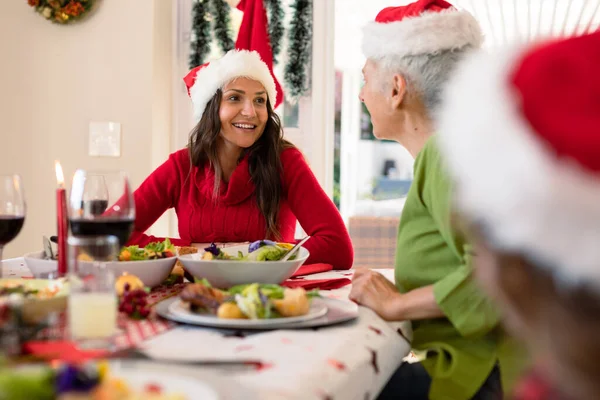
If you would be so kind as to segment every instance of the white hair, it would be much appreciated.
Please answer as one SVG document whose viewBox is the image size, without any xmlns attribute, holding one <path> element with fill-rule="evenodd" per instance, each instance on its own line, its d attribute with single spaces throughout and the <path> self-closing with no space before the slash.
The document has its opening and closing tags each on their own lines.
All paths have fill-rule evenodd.
<svg viewBox="0 0 600 400">
<path fill-rule="evenodd" d="M 371 59 L 377 66 L 377 80 L 382 91 L 387 90 L 391 84 L 391 77 L 396 74 L 403 76 L 408 84 L 408 96 L 419 94 L 429 112 L 434 112 L 441 102 L 442 92 L 446 83 L 459 63 L 475 47 L 465 46 L 459 49 L 444 50 L 433 53 L 404 56 L 389 55 L 384 57 Z"/>
</svg>

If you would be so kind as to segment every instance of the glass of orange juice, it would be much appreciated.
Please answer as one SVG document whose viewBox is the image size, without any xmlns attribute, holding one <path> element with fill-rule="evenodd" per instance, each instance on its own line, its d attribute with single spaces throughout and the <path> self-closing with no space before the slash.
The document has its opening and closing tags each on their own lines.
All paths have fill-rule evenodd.
<svg viewBox="0 0 600 400">
<path fill-rule="evenodd" d="M 117 236 L 87 236 L 85 237 L 70 237 L 68 241 L 69 247 L 70 289 L 68 304 L 68 318 L 70 335 L 80 348 L 89 349 L 110 349 L 112 345 L 112 340 L 117 328 L 117 311 L 118 303 L 115 288 L 115 277 L 111 270 L 107 267 L 107 263 L 118 260 L 119 248 L 119 242 Z"/>
</svg>

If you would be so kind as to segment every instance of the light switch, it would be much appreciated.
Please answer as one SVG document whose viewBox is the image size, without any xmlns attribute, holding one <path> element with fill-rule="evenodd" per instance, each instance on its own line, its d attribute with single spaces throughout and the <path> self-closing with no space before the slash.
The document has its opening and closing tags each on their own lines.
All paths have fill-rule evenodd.
<svg viewBox="0 0 600 400">
<path fill-rule="evenodd" d="M 90 156 L 105 157 L 120 157 L 121 135 L 121 124 L 116 122 L 90 122 L 89 129 L 89 147 L 88 151 Z"/>
</svg>

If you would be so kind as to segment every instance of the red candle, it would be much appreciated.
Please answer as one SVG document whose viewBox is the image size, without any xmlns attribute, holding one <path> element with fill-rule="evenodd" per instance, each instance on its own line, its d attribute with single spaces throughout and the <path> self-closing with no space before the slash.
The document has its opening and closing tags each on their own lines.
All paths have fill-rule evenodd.
<svg viewBox="0 0 600 400">
<path fill-rule="evenodd" d="M 62 167 L 57 160 L 55 164 L 56 175 L 58 186 L 56 193 L 57 222 L 58 242 L 58 272 L 59 276 L 64 276 L 67 272 L 67 246 L 68 224 L 66 198 L 66 192 Z"/>
</svg>

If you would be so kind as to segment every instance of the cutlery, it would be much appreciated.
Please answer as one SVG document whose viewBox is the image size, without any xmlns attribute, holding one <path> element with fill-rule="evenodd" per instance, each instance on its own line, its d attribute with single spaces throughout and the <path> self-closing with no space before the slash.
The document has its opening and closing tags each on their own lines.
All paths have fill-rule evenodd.
<svg viewBox="0 0 600 400">
<path fill-rule="evenodd" d="M 292 255 L 293 256 L 300 248 L 310 237 L 308 236 L 298 242 L 293 248 L 289 250 L 285 256 L 280 260 L 283 261 L 288 261 Z"/>
<path fill-rule="evenodd" d="M 52 249 L 52 245 L 49 239 L 45 236 L 43 236 L 43 246 L 46 259 L 53 260 L 54 258 L 53 250 Z"/>
</svg>

